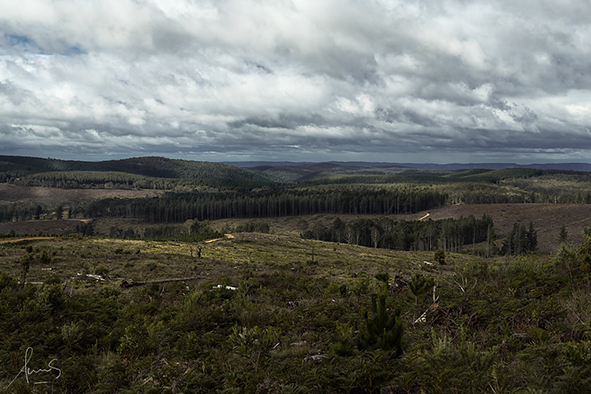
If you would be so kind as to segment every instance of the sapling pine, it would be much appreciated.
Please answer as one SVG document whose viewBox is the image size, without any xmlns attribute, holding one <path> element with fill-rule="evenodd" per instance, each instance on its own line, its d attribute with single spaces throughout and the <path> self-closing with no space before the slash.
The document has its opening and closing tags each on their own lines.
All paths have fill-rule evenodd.
<svg viewBox="0 0 591 394">
<path fill-rule="evenodd" d="M 415 274 L 409 283 L 409 288 L 414 296 L 415 298 L 415 303 L 418 304 L 418 297 L 426 293 L 435 286 L 435 282 L 434 278 L 426 277 L 421 274 Z"/>
<path fill-rule="evenodd" d="M 400 310 L 391 311 L 386 306 L 386 293 L 382 292 L 379 294 L 373 294 L 372 297 L 371 311 L 365 311 L 364 316 L 364 322 L 360 328 L 358 336 L 356 338 L 357 345 L 360 350 L 371 350 L 380 349 L 393 352 L 393 357 L 399 357 L 402 353 L 402 337 L 404 329 L 400 315 Z"/>
</svg>

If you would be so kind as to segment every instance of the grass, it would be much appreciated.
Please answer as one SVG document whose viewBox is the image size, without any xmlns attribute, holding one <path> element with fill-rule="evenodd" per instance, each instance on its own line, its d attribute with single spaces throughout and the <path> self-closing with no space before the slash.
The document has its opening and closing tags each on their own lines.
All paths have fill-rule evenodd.
<svg viewBox="0 0 591 394">
<path fill-rule="evenodd" d="M 553 257 L 545 254 L 487 259 L 467 255 L 446 253 L 446 265 L 433 264 L 433 252 L 403 252 L 308 240 L 278 234 L 238 233 L 234 237 L 199 243 L 112 239 L 96 237 L 57 237 L 0 244 L 0 272 L 20 279 L 23 261 L 30 261 L 27 282 L 35 283 L 18 292 L 13 285 L 2 290 L 5 325 L 23 324 L 23 332 L 7 332 L 10 340 L 0 346 L 0 356 L 10 369 L 0 377 L 0 388 L 7 385 L 21 366 L 9 361 L 25 344 L 33 342 L 38 360 L 57 358 L 64 378 L 56 383 L 73 391 L 84 380 L 89 392 L 149 392 L 189 392 L 200 386 L 199 392 L 291 392 L 288 387 L 313 388 L 320 392 L 368 392 L 380 388 L 386 392 L 437 392 L 440 387 L 450 387 L 441 392 L 483 391 L 497 382 L 492 372 L 505 379 L 509 390 L 552 387 L 555 392 L 565 392 L 558 380 L 544 381 L 542 373 L 571 378 L 579 372 L 591 373 L 585 363 L 572 355 L 590 344 L 577 333 L 589 321 L 589 284 L 579 278 L 569 282 L 563 274 L 574 267 L 573 262 L 558 265 Z M 398 308 L 404 329 L 402 358 L 396 359 L 381 350 L 363 350 L 353 342 L 366 327 L 374 295 L 387 290 L 389 316 Z M 417 295 L 410 286 L 395 287 L 394 277 L 401 276 L 410 282 L 421 276 L 433 279 L 437 286 Z M 195 276 L 199 278 L 120 289 L 120 280 L 145 281 Z M 553 350 L 570 371 L 544 358 Z M 350 348 L 336 354 L 337 340 Z M 13 313 L 7 297 L 20 302 Z M 202 258 L 195 258 L 196 247 L 202 246 Z M 18 387 L 27 389 L 23 378 Z M 236 292 L 223 286 L 237 287 Z"/>
<path fill-rule="evenodd" d="M 32 262 L 27 277 L 28 282 L 44 283 L 50 278 L 58 278 L 63 282 L 69 281 L 72 291 L 97 291 L 106 286 L 117 288 L 121 280 L 145 281 L 170 278 L 201 276 L 216 281 L 226 280 L 236 285 L 248 271 L 259 274 L 281 273 L 296 273 L 313 279 L 323 278 L 345 282 L 362 273 L 372 276 L 378 273 L 387 273 L 392 277 L 398 274 L 410 278 L 413 273 L 433 271 L 424 261 L 433 262 L 433 252 L 403 252 L 308 240 L 268 234 L 245 233 L 236 235 L 235 239 L 222 239 L 202 244 L 202 259 L 197 258 L 197 245 L 192 243 L 110 239 L 86 237 L 62 237 L 28 240 L 0 244 L 0 270 L 14 277 L 21 277 L 21 259 L 29 256 Z M 437 274 L 449 275 L 455 264 L 462 264 L 475 258 L 458 254 L 447 257 L 448 265 L 442 267 Z M 85 274 L 99 274 L 106 271 L 110 277 L 106 280 L 93 279 Z M 51 262 L 41 263 L 43 252 L 49 256 Z"/>
</svg>

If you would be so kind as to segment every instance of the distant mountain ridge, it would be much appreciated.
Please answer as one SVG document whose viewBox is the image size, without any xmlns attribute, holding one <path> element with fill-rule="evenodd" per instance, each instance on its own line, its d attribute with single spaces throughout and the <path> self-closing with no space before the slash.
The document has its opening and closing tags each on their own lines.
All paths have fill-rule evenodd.
<svg viewBox="0 0 591 394">
<path fill-rule="evenodd" d="M 277 162 L 269 161 L 243 161 L 241 162 L 224 162 L 222 163 L 242 168 L 265 167 L 284 167 L 305 166 L 328 163 L 341 166 L 389 168 L 393 167 L 402 168 L 432 170 L 446 170 L 450 171 L 468 169 L 482 169 L 497 170 L 509 168 L 527 168 L 547 170 L 554 169 L 554 170 L 571 171 L 591 172 L 591 163 L 541 163 L 535 164 L 497 163 L 449 163 L 445 164 L 431 163 L 402 163 L 380 162 L 365 162 L 361 161 L 349 162 L 334 161 L 324 162 L 297 162 L 281 161 Z"/>
<path fill-rule="evenodd" d="M 200 185 L 219 187 L 240 184 L 250 187 L 258 187 L 285 182 L 302 182 L 320 179 L 334 179 L 334 177 L 351 177 L 378 176 L 377 180 L 390 181 L 383 176 L 393 176 L 419 174 L 434 176 L 461 171 L 482 170 L 476 172 L 497 171 L 512 169 L 533 169 L 546 171 L 579 172 L 591 172 L 591 163 L 549 163 L 535 164 L 495 163 L 452 163 L 446 164 L 422 163 L 353 162 L 332 161 L 328 162 L 296 162 L 280 161 L 226 162 L 222 163 L 188 160 L 172 159 L 161 157 L 140 157 L 118 160 L 93 162 L 17 156 L 0 156 L 0 179 L 12 178 L 45 173 L 74 172 L 114 172 L 159 178 L 189 179 L 198 181 Z M 448 176 L 471 178 L 475 179 L 496 178 L 500 174 L 452 174 Z M 509 171 L 509 175 L 518 174 Z"/>
<path fill-rule="evenodd" d="M 227 164 L 260 171 L 281 179 L 292 182 L 303 182 L 323 178 L 330 178 L 336 176 L 364 176 L 371 175 L 386 176 L 418 174 L 423 173 L 435 176 L 439 172 L 457 172 L 473 170 L 498 171 L 513 169 L 520 170 L 535 170 L 569 172 L 573 171 L 580 172 L 591 172 L 591 164 L 583 163 L 554 163 L 521 165 L 513 163 L 453 163 L 447 164 L 425 163 L 421 164 L 413 163 L 358 162 L 337 162 L 337 161 L 317 163 L 304 162 L 300 163 L 292 162 L 227 162 Z M 455 174 L 459 177 L 465 176 L 468 174 Z M 489 177 L 481 174 L 478 178 Z M 488 174 L 495 178 L 497 174 Z M 509 172 L 506 174 L 517 174 Z"/>
</svg>

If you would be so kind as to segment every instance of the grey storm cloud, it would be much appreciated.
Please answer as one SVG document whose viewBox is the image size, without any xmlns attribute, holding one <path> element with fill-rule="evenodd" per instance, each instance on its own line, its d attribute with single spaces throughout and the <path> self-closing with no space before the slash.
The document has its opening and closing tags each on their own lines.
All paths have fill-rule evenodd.
<svg viewBox="0 0 591 394">
<path fill-rule="evenodd" d="M 552 160 L 587 161 L 591 140 L 591 5 L 587 0 L 546 1 L 542 0 L 507 1 L 300 0 L 258 1 L 122 0 L 0 1 L 0 154 L 23 154 L 81 159 L 159 155 L 201 160 L 269 160 L 484 161 L 529 161 Z"/>
</svg>

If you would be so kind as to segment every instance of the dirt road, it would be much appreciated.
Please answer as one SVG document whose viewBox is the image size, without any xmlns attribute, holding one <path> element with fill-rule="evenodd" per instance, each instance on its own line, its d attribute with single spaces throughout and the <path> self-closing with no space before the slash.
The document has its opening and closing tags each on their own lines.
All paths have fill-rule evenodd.
<svg viewBox="0 0 591 394">
<path fill-rule="evenodd" d="M 0 244 L 11 243 L 13 243 L 28 240 L 42 240 L 53 239 L 56 237 L 28 237 L 24 238 L 12 238 L 0 240 Z"/>
</svg>

